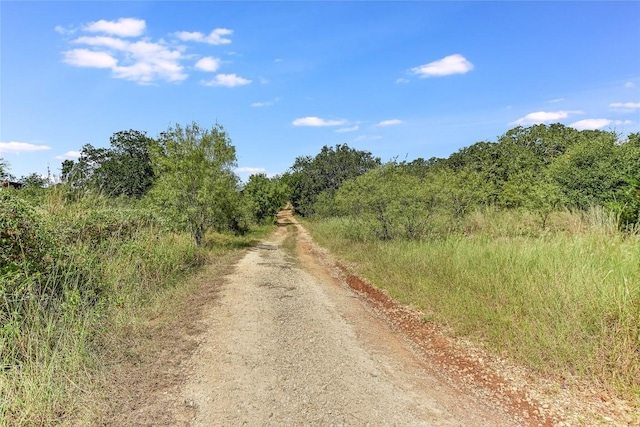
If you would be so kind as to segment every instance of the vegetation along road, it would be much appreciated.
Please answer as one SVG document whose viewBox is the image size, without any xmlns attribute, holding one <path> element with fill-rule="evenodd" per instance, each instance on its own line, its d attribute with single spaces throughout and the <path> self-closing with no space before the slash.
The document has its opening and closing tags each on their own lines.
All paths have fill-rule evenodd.
<svg viewBox="0 0 640 427">
<path fill-rule="evenodd" d="M 580 131 L 559 124 L 516 127 L 494 142 L 479 142 L 443 159 L 383 162 L 369 152 L 342 145 L 324 146 L 316 156 L 300 156 L 283 175 L 254 174 L 245 183 L 235 174 L 236 150 L 221 124 L 206 128 L 195 123 L 171 126 L 154 139 L 137 130 L 115 132 L 107 149 L 84 145 L 79 160 L 62 162 L 62 181 L 55 184 L 33 174 L 14 182 L 7 162 L 0 158 L 0 180 L 8 184 L 0 191 L 0 426 L 62 425 L 149 426 L 175 425 L 640 426 L 640 133 L 623 138 L 613 132 Z"/>
<path fill-rule="evenodd" d="M 282 425 L 533 426 L 569 425 L 566 409 L 581 410 L 571 398 L 556 394 L 545 402 L 541 383 L 535 384 L 525 374 L 498 362 L 469 343 L 457 342 L 436 328 L 422 322 L 416 313 L 398 304 L 357 277 L 347 274 L 347 269 L 311 241 L 308 233 L 287 210 L 278 215 L 278 230 L 246 253 L 216 290 L 200 294 L 198 315 L 176 327 L 171 344 L 175 351 L 160 350 L 156 360 L 126 373 L 112 415 L 102 420 L 105 425 Z"/>
</svg>

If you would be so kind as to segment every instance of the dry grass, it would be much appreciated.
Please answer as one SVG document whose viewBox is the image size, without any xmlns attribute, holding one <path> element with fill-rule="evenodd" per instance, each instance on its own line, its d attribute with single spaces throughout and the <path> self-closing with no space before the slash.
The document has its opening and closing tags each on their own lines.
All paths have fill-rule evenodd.
<svg viewBox="0 0 640 427">
<path fill-rule="evenodd" d="M 466 233 L 429 241 L 354 241 L 346 237 L 356 233 L 350 220 L 338 219 L 311 222 L 306 225 L 321 244 L 357 265 L 361 274 L 399 300 L 422 309 L 428 318 L 450 327 L 459 334 L 474 337 L 496 351 L 540 371 L 561 376 L 573 376 L 597 382 L 625 396 L 640 400 L 640 236 L 619 233 L 614 220 L 599 210 L 588 214 L 559 213 L 552 218 L 546 230 L 541 230 L 533 217 L 525 213 L 476 213 L 470 216 L 464 225 Z"/>
<path fill-rule="evenodd" d="M 0 426 L 90 424 L 100 410 L 102 395 L 100 391 L 108 380 L 105 371 L 115 360 L 125 360 L 136 357 L 136 339 L 145 335 L 150 318 L 168 318 L 174 305 L 179 306 L 188 298 L 190 278 L 205 265 L 215 265 L 254 243 L 273 228 L 263 227 L 244 237 L 213 234 L 207 236 L 204 247 L 196 247 L 189 235 L 164 232 L 142 211 L 129 207 L 122 208 L 99 199 L 68 204 L 55 193 L 41 205 L 46 221 L 57 237 L 60 247 L 51 255 L 56 267 L 44 276 L 33 277 L 32 282 L 24 286 L 20 299 L 5 293 L 5 286 L 0 286 L 0 308 L 4 321 L 0 328 Z M 55 258 L 64 253 L 60 261 Z"/>
</svg>

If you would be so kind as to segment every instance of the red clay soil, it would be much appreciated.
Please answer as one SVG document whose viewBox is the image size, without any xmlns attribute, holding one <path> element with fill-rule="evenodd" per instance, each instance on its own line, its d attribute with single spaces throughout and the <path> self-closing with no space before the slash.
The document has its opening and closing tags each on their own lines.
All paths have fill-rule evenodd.
<svg viewBox="0 0 640 427">
<path fill-rule="evenodd" d="M 539 409 L 543 406 L 528 398 L 524 392 L 519 390 L 515 391 L 508 389 L 508 382 L 485 366 L 481 362 L 470 357 L 451 345 L 450 341 L 445 338 L 441 330 L 436 326 L 422 321 L 407 307 L 396 302 L 382 291 L 374 287 L 359 277 L 347 273 L 347 269 L 337 262 L 336 267 L 346 275 L 346 283 L 360 295 L 376 311 L 381 312 L 394 329 L 400 332 L 411 341 L 423 354 L 427 355 L 430 362 L 438 365 L 438 367 L 452 374 L 450 378 L 455 380 L 462 373 L 465 377 L 470 378 L 475 386 L 480 386 L 491 392 L 492 398 L 498 401 L 514 415 L 521 419 L 527 420 L 530 425 L 550 427 L 558 424 L 558 419 L 541 413 Z"/>
</svg>

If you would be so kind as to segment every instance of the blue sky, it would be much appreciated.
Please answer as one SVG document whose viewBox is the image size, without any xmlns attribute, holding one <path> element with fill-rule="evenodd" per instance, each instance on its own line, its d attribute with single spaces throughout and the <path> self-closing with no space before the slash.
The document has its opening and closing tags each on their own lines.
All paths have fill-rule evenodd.
<svg viewBox="0 0 640 427">
<path fill-rule="evenodd" d="M 153 137 L 174 123 L 184 125 L 194 121 L 207 128 L 218 122 L 228 131 L 238 154 L 238 172 L 245 180 L 251 172 L 283 173 L 299 155 L 316 155 L 322 146 L 341 143 L 370 151 L 384 160 L 444 157 L 477 141 L 494 141 L 513 126 L 559 122 L 581 129 L 615 130 L 624 135 L 640 131 L 640 2 L 211 2 L 44 2 L 0 1 L 0 156 L 10 163 L 12 173 L 18 177 L 34 172 L 59 174 L 62 159 L 75 157 L 83 145 L 108 146 L 112 133 L 130 129 L 145 131 Z"/>
</svg>

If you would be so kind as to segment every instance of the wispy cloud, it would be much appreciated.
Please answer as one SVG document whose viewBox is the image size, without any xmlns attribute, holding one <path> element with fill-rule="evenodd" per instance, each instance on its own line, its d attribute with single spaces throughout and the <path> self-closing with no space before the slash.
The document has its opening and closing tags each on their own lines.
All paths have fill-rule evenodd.
<svg viewBox="0 0 640 427">
<path fill-rule="evenodd" d="M 102 68 L 107 68 L 112 69 L 117 68 L 118 60 L 108 53 L 101 51 L 94 51 L 86 49 L 75 49 L 63 52 L 64 57 L 63 61 L 68 64 L 79 67 Z"/>
<path fill-rule="evenodd" d="M 88 45 L 96 47 L 105 48 L 116 50 L 125 51 L 131 46 L 131 42 L 116 37 L 106 36 L 82 36 L 73 40 L 72 43 L 77 44 L 81 44 Z"/>
<path fill-rule="evenodd" d="M 609 104 L 609 107 L 616 110 L 626 112 L 631 112 L 637 110 L 635 109 L 640 109 L 640 103 L 628 102 L 624 103 L 618 102 L 617 103 L 613 103 Z"/>
<path fill-rule="evenodd" d="M 213 80 L 207 81 L 202 81 L 202 84 L 206 86 L 214 86 L 233 87 L 246 85 L 251 84 L 252 80 L 240 77 L 235 74 L 217 74 Z"/>
<path fill-rule="evenodd" d="M 90 46 L 94 49 L 78 48 L 63 52 L 63 62 L 74 66 L 96 68 L 107 68 L 111 70 L 113 77 L 129 80 L 142 84 L 149 84 L 157 80 L 162 80 L 172 82 L 184 80 L 188 77 L 181 62 L 185 57 L 179 49 L 173 49 L 162 43 L 156 43 L 145 40 L 131 41 L 109 36 L 83 36 L 75 39 L 71 43 Z"/>
<path fill-rule="evenodd" d="M 260 167 L 239 167 L 235 170 L 240 173 L 253 174 L 265 173 L 267 169 Z"/>
<path fill-rule="evenodd" d="M 538 124 L 552 122 L 567 118 L 571 115 L 576 114 L 582 114 L 582 111 L 561 111 L 549 112 L 542 111 L 530 113 L 508 124 L 513 125 L 523 125 Z"/>
<path fill-rule="evenodd" d="M 272 106 L 279 102 L 282 99 L 279 97 L 277 97 L 272 100 L 263 102 L 255 102 L 250 105 L 253 107 L 263 107 Z"/>
<path fill-rule="evenodd" d="M 84 31 L 91 32 L 96 32 L 109 34 L 121 37 L 135 37 L 140 36 L 144 32 L 146 25 L 145 20 L 130 18 L 121 18 L 116 21 L 101 20 L 89 23 L 89 24 L 83 27 Z"/>
<path fill-rule="evenodd" d="M 351 127 L 343 128 L 341 128 L 334 131 L 340 133 L 351 132 L 359 130 L 359 125 L 357 124 Z"/>
<path fill-rule="evenodd" d="M 230 36 L 233 32 L 232 30 L 224 28 L 218 28 L 213 30 L 212 30 L 210 34 L 206 35 L 200 32 L 194 32 L 180 31 L 175 33 L 175 36 L 179 39 L 183 41 L 192 41 L 205 43 L 213 45 L 219 45 L 230 44 L 231 40 L 223 36 Z"/>
<path fill-rule="evenodd" d="M 550 100 L 547 102 L 552 103 L 557 103 L 562 102 L 566 99 L 562 98 L 558 98 Z"/>
<path fill-rule="evenodd" d="M 474 65 L 463 56 L 459 54 L 454 54 L 432 62 L 430 63 L 415 67 L 410 70 L 410 72 L 417 75 L 421 78 L 444 76 L 454 74 L 464 74 L 470 71 L 474 68 Z"/>
<path fill-rule="evenodd" d="M 201 71 L 210 72 L 214 72 L 218 70 L 220 66 L 220 60 L 216 58 L 212 57 L 204 57 L 197 61 L 195 65 L 195 68 Z"/>
<path fill-rule="evenodd" d="M 76 159 L 80 157 L 81 153 L 78 151 L 69 151 L 64 154 L 55 156 L 56 159 L 61 160 Z"/>
<path fill-rule="evenodd" d="M 126 79 L 141 84 L 151 84 L 159 81 L 179 82 L 188 78 L 185 64 L 200 57 L 190 69 L 207 72 L 217 72 L 223 63 L 220 59 L 210 56 L 187 54 L 187 47 L 176 40 L 168 41 L 161 39 L 155 41 L 148 37 L 134 38 L 142 36 L 147 25 L 144 20 L 132 18 L 121 18 L 115 21 L 99 20 L 80 27 L 84 34 L 70 41 L 72 47 L 62 52 L 63 62 L 77 67 L 110 69 L 112 78 Z M 183 31 L 171 34 L 180 40 L 188 42 L 193 41 L 216 45 L 232 43 L 228 37 L 234 31 L 224 28 L 216 28 L 207 35 L 199 32 L 191 32 Z M 230 87 L 248 84 L 252 81 L 233 74 L 219 74 L 213 80 L 203 83 L 212 86 L 225 86 Z M 67 29 L 58 25 L 54 30 L 65 35 L 75 33 L 78 29 Z"/>
<path fill-rule="evenodd" d="M 63 26 L 59 25 L 58 25 L 53 29 L 58 33 L 64 35 L 69 35 L 73 34 L 78 30 L 75 28 L 67 28 Z"/>
<path fill-rule="evenodd" d="M 323 127 L 340 126 L 346 124 L 348 120 L 339 119 L 341 120 L 327 120 L 317 117 L 309 116 L 311 117 L 305 117 L 296 119 L 291 123 L 295 126 Z"/>
<path fill-rule="evenodd" d="M 397 84 L 402 84 L 409 83 L 410 81 L 409 79 L 403 78 L 398 78 L 396 81 Z"/>
<path fill-rule="evenodd" d="M 635 87 L 634 83 L 632 82 L 628 82 L 625 84 L 625 88 L 631 88 Z"/>
<path fill-rule="evenodd" d="M 568 125 L 578 130 L 593 130 L 600 129 L 613 123 L 613 121 L 608 119 L 585 119 L 573 123 Z"/>
<path fill-rule="evenodd" d="M 388 120 L 385 120 L 378 123 L 373 126 L 377 127 L 383 127 L 401 124 L 403 123 L 403 121 L 398 119 L 392 119 Z"/>
<path fill-rule="evenodd" d="M 51 147 L 44 145 L 38 145 L 29 143 L 21 142 L 16 142 L 13 141 L 9 142 L 0 142 L 0 153 L 5 153 L 18 154 L 28 152 L 34 152 L 50 150 Z"/>
</svg>

